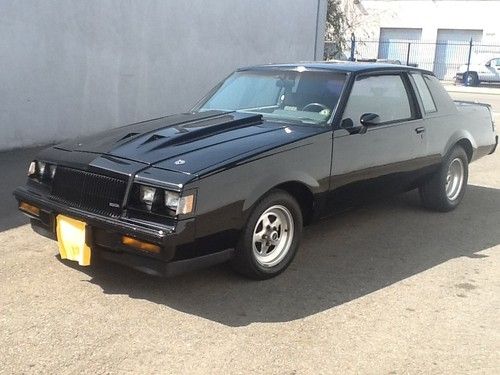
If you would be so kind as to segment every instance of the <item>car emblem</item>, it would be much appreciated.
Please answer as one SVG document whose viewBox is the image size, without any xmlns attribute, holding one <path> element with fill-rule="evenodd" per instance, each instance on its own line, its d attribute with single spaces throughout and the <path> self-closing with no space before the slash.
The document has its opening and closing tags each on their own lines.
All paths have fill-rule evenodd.
<svg viewBox="0 0 500 375">
<path fill-rule="evenodd" d="M 109 203 L 110 208 L 111 207 L 118 208 L 121 206 L 117 203 L 114 203 L 113 202 Z"/>
<path fill-rule="evenodd" d="M 185 160 L 181 159 L 178 160 L 173 163 L 176 165 L 180 165 L 185 164 Z"/>
</svg>

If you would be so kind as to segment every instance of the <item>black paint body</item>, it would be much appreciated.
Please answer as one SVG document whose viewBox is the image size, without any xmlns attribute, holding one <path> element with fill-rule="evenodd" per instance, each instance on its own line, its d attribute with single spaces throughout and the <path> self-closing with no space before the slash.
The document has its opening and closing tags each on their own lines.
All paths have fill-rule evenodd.
<svg viewBox="0 0 500 375">
<path fill-rule="evenodd" d="M 414 120 L 371 128 L 364 134 L 351 134 L 340 126 L 340 119 L 355 77 L 360 74 L 406 74 L 413 68 L 373 64 L 306 64 L 304 68 L 346 73 L 346 83 L 337 111 L 327 126 L 302 125 L 264 120 L 261 116 L 234 112 L 194 112 L 160 118 L 130 125 L 48 148 L 39 154 L 37 159 L 67 167 L 125 180 L 129 188 L 134 181 L 179 191 L 183 194 L 192 191 L 196 192 L 195 212 L 187 217 L 170 218 L 158 223 L 135 217 L 127 210 L 128 192 L 119 205 L 120 214 L 113 217 L 99 214 L 50 199 L 50 188 L 31 180 L 14 192 L 16 198 L 42 208 L 40 218 L 32 218 L 33 229 L 42 234 L 55 239 L 55 215 L 65 214 L 87 222 L 88 241 L 95 253 L 107 259 L 123 263 L 152 274 L 171 274 L 201 265 L 208 265 L 224 261 L 231 257 L 240 233 L 255 203 L 270 190 L 277 187 L 289 191 L 299 201 L 308 222 L 373 196 L 413 189 L 438 168 L 444 155 L 456 142 L 468 142 L 471 161 L 493 150 L 494 133 L 490 128 L 492 141 L 481 145 L 468 133 L 449 124 L 443 134 L 430 139 L 431 129 L 421 135 L 414 129 L 438 125 L 422 114 L 420 102 L 413 91 L 410 96 L 418 113 Z M 161 254 L 150 254 L 121 245 L 121 235 L 128 235 L 161 245 Z M 298 65 L 274 65 L 248 69 L 296 69 Z M 438 122 L 445 123 L 453 105 L 451 101 Z"/>
</svg>

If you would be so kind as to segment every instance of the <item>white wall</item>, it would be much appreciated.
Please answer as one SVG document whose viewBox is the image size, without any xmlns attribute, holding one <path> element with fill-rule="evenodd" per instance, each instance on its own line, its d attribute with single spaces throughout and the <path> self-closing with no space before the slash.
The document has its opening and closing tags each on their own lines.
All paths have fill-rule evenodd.
<svg viewBox="0 0 500 375">
<path fill-rule="evenodd" d="M 189 109 L 210 88 L 238 66 L 272 62 L 289 62 L 314 59 L 322 56 L 326 0 L 219 0 L 215 1 L 197 0 L 186 1 L 166 0 L 93 0 L 25 1 L 3 0 L 0 6 L 0 149 L 49 143 L 133 122 Z"/>
<path fill-rule="evenodd" d="M 500 1 L 459 1 L 437 0 L 409 0 L 403 1 L 381 0 L 361 0 L 360 6 L 366 10 L 364 17 L 367 21 L 359 27 L 367 30 L 360 30 L 360 35 L 363 31 L 373 38 L 378 39 L 380 27 L 413 28 L 422 28 L 422 41 L 435 42 L 438 34 L 438 29 L 460 29 L 483 30 L 483 43 L 500 44 Z"/>
</svg>

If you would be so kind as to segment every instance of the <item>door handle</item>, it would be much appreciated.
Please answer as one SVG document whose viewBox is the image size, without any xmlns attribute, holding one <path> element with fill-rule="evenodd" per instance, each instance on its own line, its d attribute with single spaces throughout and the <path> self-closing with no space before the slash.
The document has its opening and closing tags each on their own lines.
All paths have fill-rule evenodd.
<svg viewBox="0 0 500 375">
<path fill-rule="evenodd" d="M 425 132 L 425 127 L 417 127 L 416 129 L 415 127 L 415 131 L 417 134 L 421 134 Z"/>
</svg>

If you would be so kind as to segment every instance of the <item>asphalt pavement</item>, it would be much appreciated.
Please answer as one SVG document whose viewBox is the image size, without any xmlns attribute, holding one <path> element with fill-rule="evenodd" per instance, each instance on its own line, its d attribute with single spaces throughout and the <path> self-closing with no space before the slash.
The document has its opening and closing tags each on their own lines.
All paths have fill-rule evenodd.
<svg viewBox="0 0 500 375">
<path fill-rule="evenodd" d="M 460 208 L 448 214 L 430 212 L 420 207 L 417 194 L 412 192 L 364 206 L 307 227 L 298 256 L 287 271 L 275 279 L 259 282 L 242 279 L 224 265 L 165 280 L 150 277 L 120 266 L 103 262 L 84 268 L 58 259 L 56 243 L 32 232 L 25 218 L 17 212 L 11 192 L 16 185 L 24 183 L 26 166 L 38 149 L 0 153 L 0 168 L 4 176 L 0 185 L 0 373 L 102 374 L 107 373 L 230 373 L 241 374 L 350 373 L 397 374 L 402 373 L 497 374 L 500 370 L 500 152 L 471 164 L 468 190 Z M 500 97 L 483 93 L 453 92 L 454 98 L 489 102 L 500 113 Z"/>
</svg>

